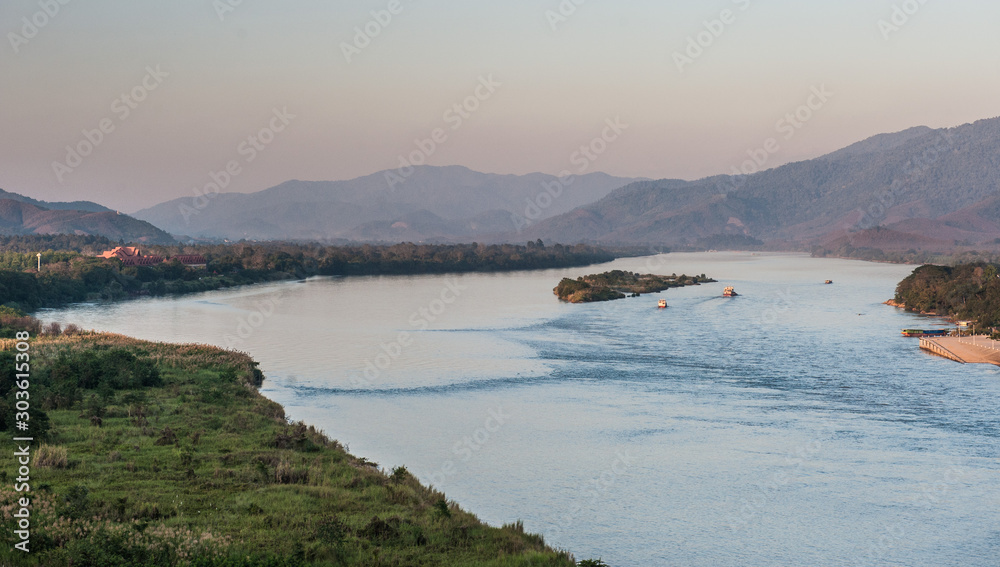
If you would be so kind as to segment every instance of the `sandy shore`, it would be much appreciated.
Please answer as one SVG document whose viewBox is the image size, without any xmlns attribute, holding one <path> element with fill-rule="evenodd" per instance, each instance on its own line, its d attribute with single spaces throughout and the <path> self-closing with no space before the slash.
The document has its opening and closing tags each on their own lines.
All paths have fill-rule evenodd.
<svg viewBox="0 0 1000 567">
<path fill-rule="evenodd" d="M 945 337 L 925 338 L 921 340 L 921 347 L 941 355 L 966 363 L 987 363 L 1000 366 L 1000 341 L 992 341 L 986 336 L 981 335 L 974 337 Z M 935 345 L 945 351 L 940 352 L 932 347 L 927 349 L 927 344 Z"/>
</svg>

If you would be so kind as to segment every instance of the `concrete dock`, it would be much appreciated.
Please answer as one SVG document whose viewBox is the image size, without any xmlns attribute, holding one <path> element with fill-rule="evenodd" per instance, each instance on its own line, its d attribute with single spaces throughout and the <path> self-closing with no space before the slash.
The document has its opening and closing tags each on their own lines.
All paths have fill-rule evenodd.
<svg viewBox="0 0 1000 567">
<path fill-rule="evenodd" d="M 992 341 L 986 336 L 966 337 L 945 337 L 921 338 L 920 347 L 925 350 L 961 363 L 987 363 L 1000 366 L 1000 341 Z"/>
</svg>

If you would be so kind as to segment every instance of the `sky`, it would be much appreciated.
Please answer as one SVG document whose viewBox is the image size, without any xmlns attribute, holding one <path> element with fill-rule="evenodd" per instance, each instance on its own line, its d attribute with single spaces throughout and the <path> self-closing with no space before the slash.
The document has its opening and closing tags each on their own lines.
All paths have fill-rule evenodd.
<svg viewBox="0 0 1000 567">
<path fill-rule="evenodd" d="M 167 2 L 92 0 L 4 0 L 0 5 L 0 113 L 0 188 L 49 201 L 93 200 L 126 213 L 198 192 L 215 179 L 227 191 L 256 192 L 289 180 L 340 180 L 413 164 L 462 165 L 478 171 L 511 174 L 602 171 L 621 176 L 694 179 L 745 167 L 766 168 L 821 155 L 868 137 L 920 125 L 948 127 L 1000 115 L 1000 3 L 983 0 L 658 0 L 352 1 L 174 0 Z M 591 152 L 580 160 L 581 145 Z"/>
</svg>

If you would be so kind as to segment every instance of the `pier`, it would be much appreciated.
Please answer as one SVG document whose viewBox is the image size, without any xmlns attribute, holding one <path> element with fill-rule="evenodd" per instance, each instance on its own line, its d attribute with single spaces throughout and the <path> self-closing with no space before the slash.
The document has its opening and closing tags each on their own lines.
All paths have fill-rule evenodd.
<svg viewBox="0 0 1000 567">
<path fill-rule="evenodd" d="M 920 338 L 920 348 L 940 356 L 962 363 L 986 363 L 1000 366 L 1000 342 L 992 341 L 988 336 L 975 336 L 971 337 L 946 337 Z"/>
</svg>

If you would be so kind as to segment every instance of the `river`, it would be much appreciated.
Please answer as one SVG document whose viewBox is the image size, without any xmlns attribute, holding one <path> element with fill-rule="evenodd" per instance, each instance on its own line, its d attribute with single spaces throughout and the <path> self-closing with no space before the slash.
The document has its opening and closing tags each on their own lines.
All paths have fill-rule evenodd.
<svg viewBox="0 0 1000 567">
<path fill-rule="evenodd" d="M 402 465 L 493 525 L 522 519 L 528 530 L 543 533 L 548 543 L 573 551 L 577 558 L 600 557 L 611 566 L 997 566 L 1000 562 L 1000 367 L 963 365 L 925 354 L 899 329 L 935 323 L 881 304 L 913 267 L 781 254 L 701 253 L 626 259 L 588 268 L 448 276 L 316 278 L 191 295 L 41 311 L 39 318 L 158 341 L 207 343 L 251 352 L 267 376 L 261 392 L 285 406 L 290 418 L 309 422 L 386 469 Z M 608 270 L 710 275 L 720 282 L 600 304 L 572 305 L 559 302 L 551 292 L 560 279 Z M 740 297 L 721 298 L 725 285 L 734 285 Z"/>
</svg>

